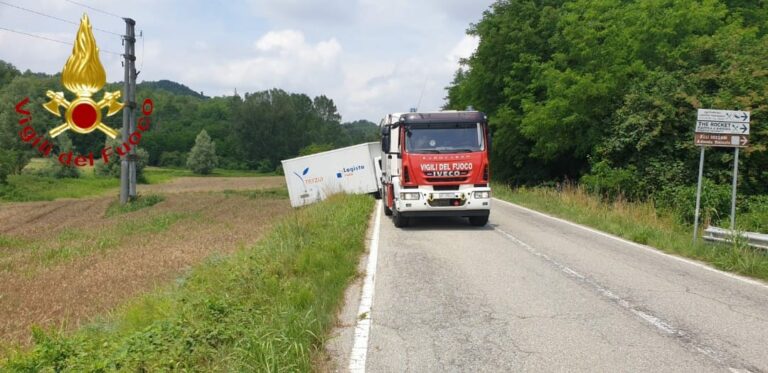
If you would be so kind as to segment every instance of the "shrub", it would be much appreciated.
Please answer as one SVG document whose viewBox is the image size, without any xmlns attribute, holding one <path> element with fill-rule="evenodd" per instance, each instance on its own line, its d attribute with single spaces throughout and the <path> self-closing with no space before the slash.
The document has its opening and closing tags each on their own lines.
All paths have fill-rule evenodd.
<svg viewBox="0 0 768 373">
<path fill-rule="evenodd" d="M 693 224 L 695 215 L 696 184 L 692 186 L 673 186 L 665 188 L 655 196 L 656 204 L 659 209 L 672 212 L 678 219 L 682 223 Z M 704 179 L 702 187 L 701 206 L 701 220 L 705 225 L 710 224 L 717 224 L 724 218 L 728 217 L 730 212 L 730 207 L 731 189 L 729 185 L 718 185 L 708 179 Z"/>
<path fill-rule="evenodd" d="M 117 154 L 109 158 L 111 159 L 106 164 L 100 161 L 97 162 L 94 169 L 94 173 L 99 176 L 120 178 L 121 168 L 121 161 Z M 137 168 L 137 181 L 142 182 L 147 182 L 143 172 L 149 160 L 149 153 L 145 150 L 141 148 L 136 149 L 137 160 L 136 164 Z M 117 139 L 107 139 L 105 145 L 115 147 L 121 146 L 123 144 Z"/>
<path fill-rule="evenodd" d="M 264 159 L 257 164 L 257 171 L 261 172 L 262 173 L 268 173 L 274 171 L 274 168 L 271 161 L 267 159 Z"/>
<path fill-rule="evenodd" d="M 215 144 L 205 130 L 203 130 L 196 136 L 195 144 L 191 150 L 187 159 L 187 166 L 193 173 L 206 175 L 211 173 L 217 164 L 217 158 L 215 152 Z"/>
<path fill-rule="evenodd" d="M 163 152 L 160 156 L 158 165 L 162 167 L 185 167 L 186 163 L 187 153 L 180 152 L 176 151 L 166 151 L 168 152 Z"/>
<path fill-rule="evenodd" d="M 218 167 L 229 170 L 249 170 L 248 164 L 235 158 L 229 157 L 217 157 L 218 161 Z"/>
<path fill-rule="evenodd" d="M 331 144 L 319 144 L 313 143 L 303 148 L 299 151 L 299 156 L 303 156 L 310 155 L 331 150 L 335 147 Z"/>
<path fill-rule="evenodd" d="M 13 167 L 13 163 L 12 161 L 13 157 L 10 151 L 5 150 L 0 148 L 0 184 L 6 184 L 8 175 L 10 175 Z"/>
<path fill-rule="evenodd" d="M 57 156 L 52 155 L 49 159 L 45 172 L 46 175 L 56 178 L 80 178 L 80 173 L 77 167 L 73 165 L 67 165 L 60 162 Z M 58 154 L 64 154 L 73 151 L 73 145 L 71 140 L 66 133 L 65 133 L 58 136 L 55 141 L 58 148 Z"/>
<path fill-rule="evenodd" d="M 764 233 L 768 233 L 768 195 L 760 195 L 758 196 L 751 196 L 746 199 L 742 205 L 744 211 L 739 213 L 737 216 L 737 226 L 741 229 L 748 231 Z"/>
<path fill-rule="evenodd" d="M 638 197 L 639 191 L 637 181 L 637 173 L 634 165 L 627 168 L 613 168 L 605 161 L 601 161 L 593 165 L 591 172 L 580 179 L 581 183 L 589 192 L 600 195 L 610 200 L 613 200 L 622 196 L 634 199 Z"/>
</svg>

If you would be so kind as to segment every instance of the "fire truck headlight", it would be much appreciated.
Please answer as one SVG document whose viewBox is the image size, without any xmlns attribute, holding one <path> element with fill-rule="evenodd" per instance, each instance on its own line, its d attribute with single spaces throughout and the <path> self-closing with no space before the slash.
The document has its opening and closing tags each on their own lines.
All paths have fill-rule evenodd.
<svg viewBox="0 0 768 373">
<path fill-rule="evenodd" d="M 401 193 L 401 199 L 404 200 L 419 200 L 420 198 L 420 193 L 416 192 L 417 193 L 411 192 L 404 192 L 406 193 Z"/>
<path fill-rule="evenodd" d="M 475 192 L 474 193 L 474 198 L 477 199 L 489 199 L 490 197 L 490 191 L 477 191 Z"/>
</svg>

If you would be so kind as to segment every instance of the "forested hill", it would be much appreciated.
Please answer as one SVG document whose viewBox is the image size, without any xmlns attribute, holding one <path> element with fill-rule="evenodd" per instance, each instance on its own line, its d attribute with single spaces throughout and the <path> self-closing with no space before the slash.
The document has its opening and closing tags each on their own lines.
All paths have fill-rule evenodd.
<svg viewBox="0 0 768 373">
<path fill-rule="evenodd" d="M 194 97 L 199 98 L 209 98 L 202 93 L 204 92 L 197 92 L 182 84 L 167 80 L 161 80 L 157 81 L 144 81 L 136 85 L 138 89 L 157 90 L 162 90 L 178 95 L 185 95 Z"/>
<path fill-rule="evenodd" d="M 151 118 L 151 130 L 141 139 L 141 147 L 149 152 L 149 165 L 184 166 L 187 152 L 191 149 L 198 133 L 204 128 L 215 142 L 220 167 L 272 171 L 279 167 L 280 160 L 303 154 L 375 140 L 379 137 L 374 124 L 365 120 L 341 124 L 341 117 L 332 99 L 322 95 L 312 98 L 304 94 L 287 92 L 279 89 L 222 97 L 209 98 L 179 83 L 162 80 L 155 82 L 143 82 L 138 85 L 137 101 L 150 97 L 154 102 L 154 111 Z M 49 100 L 45 96 L 46 90 L 63 91 L 59 75 L 54 76 L 29 72 L 22 73 L 10 64 L 0 61 L 0 126 L 0 168 L 12 173 L 19 171 L 35 153 L 29 146 L 18 139 L 18 116 L 14 111 L 15 104 L 27 96 L 32 100 L 26 107 L 32 112 L 32 124 L 40 134 L 60 124 L 60 120 L 44 110 L 41 105 Z M 104 141 L 104 136 L 69 136 L 77 152 L 99 151 Z M 104 120 L 111 128 L 121 128 L 122 114 Z M 112 83 L 105 86 L 104 91 L 122 90 L 121 83 Z"/>
<path fill-rule="evenodd" d="M 489 114 L 494 131 L 494 177 L 517 184 L 536 184 L 566 179 L 577 180 L 597 191 L 645 198 L 666 188 L 695 183 L 699 153 L 692 140 L 697 108 L 737 109 L 752 111 L 751 147 L 741 153 L 740 190 L 750 194 L 768 193 L 768 153 L 766 147 L 768 108 L 768 6 L 765 1 L 723 0 L 658 0 L 636 1 L 606 0 L 517 0 L 496 2 L 468 32 L 480 38 L 478 49 L 459 70 L 449 90 L 447 107 L 460 109 L 470 105 Z M 728 185 L 732 166 L 732 150 L 712 150 L 707 153 L 706 177 L 716 184 Z"/>
</svg>

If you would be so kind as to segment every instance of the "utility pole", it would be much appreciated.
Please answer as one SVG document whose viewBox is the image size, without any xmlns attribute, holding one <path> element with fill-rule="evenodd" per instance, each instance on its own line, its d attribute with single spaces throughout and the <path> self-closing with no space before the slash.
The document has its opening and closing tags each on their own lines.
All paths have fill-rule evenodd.
<svg viewBox="0 0 768 373">
<path fill-rule="evenodd" d="M 121 133 L 122 142 L 128 143 L 128 139 L 131 133 L 135 132 L 135 111 L 136 107 L 135 96 L 135 82 L 136 78 L 135 63 L 135 20 L 128 18 L 123 18 L 126 24 L 126 33 L 123 38 L 125 48 L 124 61 L 125 74 L 124 75 L 124 90 L 125 104 L 123 112 L 123 125 Z M 121 157 L 121 174 L 120 203 L 123 204 L 136 197 L 136 162 L 135 164 L 136 152 L 132 146 L 131 152 Z"/>
<path fill-rule="evenodd" d="M 135 66 L 136 57 L 135 56 L 135 21 L 131 19 L 126 19 L 126 23 L 130 22 L 130 27 L 126 36 L 131 39 L 128 43 L 131 55 L 130 68 L 130 88 L 129 95 L 130 107 L 129 136 L 136 132 L 136 113 L 137 109 L 136 96 L 136 84 L 137 74 Z M 129 158 L 129 196 L 132 201 L 137 198 L 137 157 L 136 146 L 132 146 Z"/>
</svg>

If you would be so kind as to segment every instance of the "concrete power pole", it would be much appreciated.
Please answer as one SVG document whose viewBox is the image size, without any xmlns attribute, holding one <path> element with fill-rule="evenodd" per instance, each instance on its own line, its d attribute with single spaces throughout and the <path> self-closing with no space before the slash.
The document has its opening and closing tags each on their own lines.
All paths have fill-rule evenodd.
<svg viewBox="0 0 768 373">
<path fill-rule="evenodd" d="M 127 143 L 130 134 L 135 131 L 135 111 L 136 107 L 135 96 L 135 82 L 136 78 L 135 61 L 135 21 L 129 18 L 124 18 L 126 25 L 126 33 L 123 38 L 125 47 L 124 62 L 125 71 L 124 80 L 124 92 L 125 104 L 123 114 L 123 125 L 121 133 L 122 142 Z M 136 197 L 136 151 L 133 147 L 130 152 L 121 158 L 121 172 L 120 203 L 125 204 L 131 199 Z"/>
</svg>

